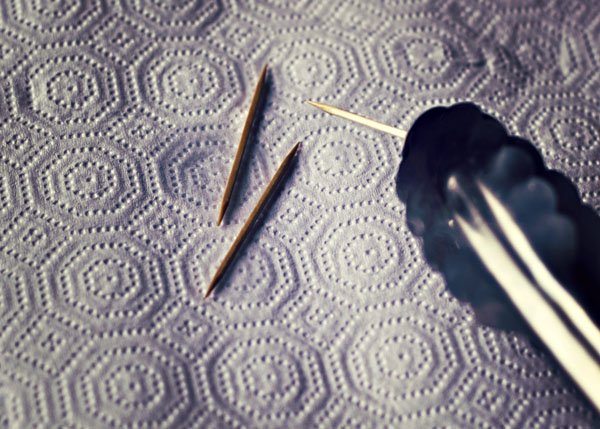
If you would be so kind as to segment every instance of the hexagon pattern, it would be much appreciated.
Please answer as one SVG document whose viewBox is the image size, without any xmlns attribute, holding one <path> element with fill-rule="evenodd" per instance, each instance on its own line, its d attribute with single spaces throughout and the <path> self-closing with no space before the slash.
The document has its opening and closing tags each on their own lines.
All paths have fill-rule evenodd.
<svg viewBox="0 0 600 429">
<path fill-rule="evenodd" d="M 582 399 L 553 361 L 525 338 L 477 325 L 471 312 L 448 294 L 442 280 L 425 262 L 420 245 L 406 227 L 404 206 L 395 193 L 395 180 L 403 143 L 389 136 L 324 115 L 302 103 L 306 98 L 329 102 L 405 129 L 427 107 L 470 99 L 506 122 L 511 131 L 533 141 L 549 165 L 571 177 L 586 201 L 600 212 L 600 19 L 598 1 L 352 0 L 0 0 L 0 428 L 170 428 L 599 427 L 600 418 Z M 202 299 L 205 287 L 284 153 L 297 141 L 304 143 L 296 164 L 210 299 Z M 258 71 L 266 61 L 270 67 L 264 99 L 260 105 L 224 226 L 216 227 L 216 214 Z"/>
</svg>

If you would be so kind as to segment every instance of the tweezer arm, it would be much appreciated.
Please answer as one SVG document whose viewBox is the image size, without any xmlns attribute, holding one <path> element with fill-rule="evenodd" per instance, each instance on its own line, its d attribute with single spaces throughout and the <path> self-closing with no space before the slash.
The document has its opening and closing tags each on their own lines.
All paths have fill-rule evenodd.
<svg viewBox="0 0 600 429">
<path fill-rule="evenodd" d="M 471 216 L 471 223 L 457 213 L 454 218 L 467 240 L 471 245 L 485 266 L 532 329 L 536 333 L 598 411 L 600 411 L 600 365 L 594 353 L 584 346 L 538 289 L 521 270 L 499 240 L 470 200 L 459 190 L 453 189 L 464 199 Z"/>
<path fill-rule="evenodd" d="M 585 311 L 568 291 L 567 292 L 551 273 L 537 255 L 526 236 L 516 223 L 508 211 L 490 190 L 482 183 L 477 184 L 498 225 L 514 250 L 522 260 L 539 287 L 552 301 L 554 305 L 560 309 L 572 324 L 586 340 L 595 352 L 597 357 L 600 358 L 600 331 Z"/>
</svg>

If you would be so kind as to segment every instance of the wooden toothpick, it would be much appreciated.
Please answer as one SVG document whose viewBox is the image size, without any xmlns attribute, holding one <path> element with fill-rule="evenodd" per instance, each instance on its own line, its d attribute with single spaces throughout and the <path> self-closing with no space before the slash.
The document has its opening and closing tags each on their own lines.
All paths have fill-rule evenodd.
<svg viewBox="0 0 600 429">
<path fill-rule="evenodd" d="M 393 127 L 365 117 L 352 113 L 330 105 L 309 100 L 305 102 L 330 114 L 343 118 L 351 121 L 395 136 L 400 138 L 405 139 L 407 135 L 407 131 Z"/>
<path fill-rule="evenodd" d="M 231 263 L 254 222 L 280 180 L 292 164 L 291 162 L 300 147 L 300 142 L 297 142 L 292 148 L 285 157 L 272 178 L 263 192 L 256 205 L 250 214 L 224 258 L 210 282 L 205 293 L 206 300 Z"/>
<path fill-rule="evenodd" d="M 260 97 L 265 80 L 267 71 L 267 64 L 265 64 L 262 69 L 259 76 L 244 125 L 236 153 L 228 178 L 224 192 L 217 220 L 217 225 L 220 225 L 222 221 L 230 201 L 231 196 L 246 145 Z"/>
</svg>

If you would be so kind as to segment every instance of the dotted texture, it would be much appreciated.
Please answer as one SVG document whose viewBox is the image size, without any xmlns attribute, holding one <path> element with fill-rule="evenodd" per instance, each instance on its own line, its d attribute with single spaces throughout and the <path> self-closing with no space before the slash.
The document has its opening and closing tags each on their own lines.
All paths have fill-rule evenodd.
<svg viewBox="0 0 600 429">
<path fill-rule="evenodd" d="M 301 103 L 308 98 L 333 103 L 406 129 L 426 108 L 470 99 L 504 122 L 511 132 L 532 140 L 550 166 L 572 178 L 587 203 L 600 211 L 600 2 L 593 0 L 329 0 L 0 0 L 0 428 L 253 428 L 600 427 L 600 419 L 550 358 L 522 337 L 476 325 L 471 310 L 446 292 L 443 279 L 424 262 L 420 243 L 406 230 L 405 209 L 394 188 L 403 143 L 389 136 L 336 119 Z M 209 301 L 202 300 L 204 288 L 283 155 L 297 141 L 305 142 L 296 167 L 264 216 L 233 267 Z M 260 66 L 268 61 L 271 67 L 265 94 L 223 227 L 215 227 L 218 206 Z"/>
</svg>

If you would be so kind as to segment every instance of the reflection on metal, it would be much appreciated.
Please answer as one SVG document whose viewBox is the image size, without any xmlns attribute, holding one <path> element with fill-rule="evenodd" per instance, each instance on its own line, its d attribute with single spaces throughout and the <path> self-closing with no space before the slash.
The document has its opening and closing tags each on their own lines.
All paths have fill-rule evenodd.
<svg viewBox="0 0 600 429">
<path fill-rule="evenodd" d="M 460 185 L 455 176 L 448 181 L 448 190 L 463 199 L 470 216 L 469 222 L 460 214 L 455 214 L 454 218 L 469 242 L 487 269 L 496 280 L 526 321 L 596 408 L 600 412 L 600 357 L 598 346 L 600 337 L 597 328 L 584 311 L 547 269 L 538 257 L 522 231 L 500 201 L 482 183 L 477 184 L 503 234 L 534 279 L 535 283 L 528 278 L 498 238 Z M 572 325 L 563 320 L 562 312 Z"/>
<path fill-rule="evenodd" d="M 484 184 L 478 183 L 479 188 L 506 238 L 525 264 L 538 285 L 542 290 L 564 314 L 595 351 L 600 358 L 600 331 L 581 306 L 562 286 L 554 277 L 537 255 L 527 238 L 503 205 Z"/>
</svg>

